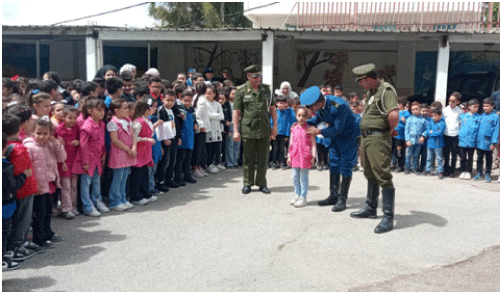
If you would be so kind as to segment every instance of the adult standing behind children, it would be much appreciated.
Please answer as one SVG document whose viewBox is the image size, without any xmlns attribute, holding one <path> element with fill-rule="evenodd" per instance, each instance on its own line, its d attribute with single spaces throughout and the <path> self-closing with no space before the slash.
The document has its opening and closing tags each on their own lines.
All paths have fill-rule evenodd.
<svg viewBox="0 0 500 294">
<path fill-rule="evenodd" d="M 376 218 L 376 211 L 380 186 L 382 186 L 383 202 L 383 219 L 375 229 L 375 233 L 382 233 L 387 232 L 393 229 L 394 210 L 395 190 L 390 169 L 391 159 L 391 137 L 397 134 L 395 130 L 399 119 L 399 112 L 397 102 L 397 93 L 392 85 L 377 78 L 376 69 L 373 63 L 355 67 L 352 71 L 356 76 L 356 80 L 363 88 L 367 90 L 368 101 L 366 105 L 366 110 L 362 118 L 360 126 L 362 135 L 361 144 L 361 151 L 362 165 L 364 169 L 364 174 L 368 181 L 368 187 L 367 200 L 364 208 L 357 212 L 351 213 L 351 217 L 358 218 Z"/>
<path fill-rule="evenodd" d="M 233 114 L 234 133 L 233 136 L 235 142 L 243 141 L 243 155 L 244 187 L 241 193 L 246 194 L 251 193 L 251 186 L 256 184 L 263 193 L 270 194 L 266 178 L 270 139 L 275 137 L 277 133 L 277 116 L 275 102 L 271 94 L 270 87 L 261 83 L 262 77 L 261 67 L 257 65 L 252 65 L 244 69 L 247 74 L 248 82 L 240 86 L 235 95 Z M 269 112 L 271 115 L 274 123 L 271 130 L 270 126 Z M 257 172 L 255 177 L 255 164 L 257 164 Z M 241 134 L 239 127 L 241 117 Z"/>
</svg>

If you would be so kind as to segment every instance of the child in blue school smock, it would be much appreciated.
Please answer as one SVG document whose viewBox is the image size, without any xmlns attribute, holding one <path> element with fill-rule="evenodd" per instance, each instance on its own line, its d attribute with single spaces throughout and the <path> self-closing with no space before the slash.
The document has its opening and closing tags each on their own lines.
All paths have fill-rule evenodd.
<svg viewBox="0 0 500 294">
<path fill-rule="evenodd" d="M 423 137 L 427 138 L 427 149 L 426 168 L 422 175 L 426 175 L 430 174 L 432 165 L 435 157 L 437 162 L 436 167 L 439 179 L 443 179 L 444 165 L 443 153 L 444 143 L 444 132 L 446 128 L 446 124 L 442 117 L 442 110 L 439 108 L 431 110 L 431 114 L 432 118 L 428 126 L 426 131 L 424 132 Z"/>
<path fill-rule="evenodd" d="M 422 142 L 419 142 L 420 139 L 427 127 L 427 119 L 421 116 L 421 106 L 419 102 L 415 101 L 411 105 L 411 111 L 412 115 L 408 119 L 406 123 L 405 130 L 405 138 L 407 147 L 406 151 L 405 170 L 405 174 L 409 174 L 411 172 L 418 174 L 418 159 L 422 145 Z"/>
<path fill-rule="evenodd" d="M 461 179 L 470 180 L 472 171 L 473 159 L 479 127 L 481 116 L 477 113 L 479 109 L 479 103 L 477 99 L 473 99 L 468 102 L 468 112 L 460 115 L 460 125 L 461 125 L 459 133 L 459 146 L 461 166 L 461 173 L 459 177 Z"/>
<path fill-rule="evenodd" d="M 393 139 L 394 143 L 393 148 L 393 152 L 397 160 L 397 165 L 396 172 L 400 172 L 404 171 L 405 161 L 405 153 L 406 149 L 405 140 L 405 127 L 407 119 L 411 116 L 411 112 L 407 110 L 407 105 L 408 103 L 406 97 L 399 97 L 398 99 L 399 119 L 398 124 L 395 129 L 399 134 Z"/>
<path fill-rule="evenodd" d="M 477 174 L 474 178 L 476 181 L 481 179 L 483 174 L 483 157 L 486 157 L 486 168 L 484 178 L 487 183 L 491 182 L 491 174 L 493 154 L 496 145 L 499 141 L 499 116 L 493 111 L 494 107 L 494 102 L 490 97 L 483 100 L 483 108 L 484 112 L 481 116 L 481 120 L 479 124 L 478 134 L 476 139 L 477 155 Z"/>
</svg>

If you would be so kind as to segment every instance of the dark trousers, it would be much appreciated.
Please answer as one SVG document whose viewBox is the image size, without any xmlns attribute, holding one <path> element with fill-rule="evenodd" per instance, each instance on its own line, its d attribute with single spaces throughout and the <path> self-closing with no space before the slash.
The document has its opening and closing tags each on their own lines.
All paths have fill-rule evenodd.
<svg viewBox="0 0 500 294">
<path fill-rule="evenodd" d="M 491 174 L 492 165 L 493 157 L 493 151 L 489 151 L 478 149 L 477 150 L 477 172 L 482 174 L 483 170 L 483 157 L 487 158 L 486 159 L 486 174 Z"/>
<path fill-rule="evenodd" d="M 147 165 L 141 167 L 131 167 L 131 173 L 129 177 L 130 179 L 130 197 L 131 201 L 139 201 L 143 199 L 147 199 L 151 198 L 152 194 L 150 193 L 149 184 L 149 169 Z"/>
<path fill-rule="evenodd" d="M 467 172 L 472 173 L 473 159 L 475 148 L 469 148 L 461 147 L 459 148 L 460 152 L 461 170 L 461 172 Z"/>
<path fill-rule="evenodd" d="M 222 133 L 221 153 L 221 158 L 220 162 L 223 163 L 227 163 L 226 160 L 226 152 L 227 146 L 226 148 L 227 135 L 226 133 Z"/>
<path fill-rule="evenodd" d="M 397 139 L 393 139 L 395 148 L 394 147 L 393 152 L 395 156 L 397 159 L 397 165 L 402 169 L 404 169 L 405 163 L 406 149 L 406 145 L 405 140 Z"/>
<path fill-rule="evenodd" d="M 288 137 L 284 135 L 276 135 L 276 139 L 273 142 L 273 146 L 272 151 L 273 149 L 272 156 L 272 161 L 276 163 L 282 164 L 286 164 L 285 157 L 287 142 L 284 140 L 288 138 Z"/>
<path fill-rule="evenodd" d="M 167 182 L 173 180 L 175 164 L 176 162 L 177 150 L 178 144 L 178 140 L 177 138 L 174 138 L 170 139 L 172 143 L 170 146 L 170 153 L 168 165 L 165 176 L 167 176 L 165 178 Z"/>
<path fill-rule="evenodd" d="M 8 218 L 2 219 L 2 256 L 6 253 L 7 249 L 7 239 L 11 232 L 12 228 L 12 217 Z"/>
<path fill-rule="evenodd" d="M 320 143 L 317 143 L 316 146 L 317 146 L 318 160 L 317 162 L 323 165 L 328 165 L 329 153 L 328 148 L 324 147 L 326 146 Z"/>
<path fill-rule="evenodd" d="M 199 165 L 205 168 L 206 164 L 206 152 L 205 148 L 206 140 L 206 133 L 204 132 L 200 132 L 196 134 L 195 135 L 195 141 L 193 153 L 192 158 L 192 165 L 195 166 Z"/>
<path fill-rule="evenodd" d="M 425 170 L 427 158 L 427 142 L 424 142 L 421 147 L 420 153 L 419 156 L 419 163 L 418 167 L 420 172 L 426 171 Z"/>
<path fill-rule="evenodd" d="M 47 193 L 48 194 L 38 195 L 34 196 L 33 211 L 33 242 L 40 246 L 47 241 L 52 239 L 54 233 L 51 229 L 52 198 L 56 195 Z"/>
<path fill-rule="evenodd" d="M 111 183 L 113 178 L 113 171 L 108 166 L 108 162 L 109 156 L 106 157 L 106 163 L 104 167 L 103 165 L 103 172 L 100 178 L 101 182 L 100 186 L 101 188 L 101 193 L 103 201 L 104 202 L 109 202 L 109 195 L 111 187 Z"/>
<path fill-rule="evenodd" d="M 457 154 L 459 153 L 458 140 L 458 136 L 448 136 L 444 135 L 444 137 L 445 145 L 443 154 L 444 158 L 444 172 L 447 173 L 452 174 L 455 172 L 456 166 Z M 451 154 L 451 163 L 450 160 L 450 152 Z"/>
<path fill-rule="evenodd" d="M 174 180 L 177 184 L 178 183 L 190 177 L 190 170 L 191 164 L 192 150 L 188 149 L 178 149 L 177 152 L 177 158 L 175 166 L 175 173 Z"/>
<path fill-rule="evenodd" d="M 211 143 L 206 143 L 207 156 L 207 160 L 206 165 L 209 166 L 212 164 L 217 165 L 221 164 L 220 163 L 221 151 L 221 142 L 209 142 Z"/>
<path fill-rule="evenodd" d="M 163 154 L 161 159 L 158 163 L 156 172 L 155 174 L 156 182 L 160 183 L 161 182 L 165 181 L 166 179 L 167 168 L 169 167 L 170 157 L 171 152 L 170 152 L 172 144 L 170 146 L 166 146 L 162 141 L 162 144 Z"/>
<path fill-rule="evenodd" d="M 32 219 L 33 213 L 34 196 L 31 195 L 22 199 L 16 200 L 17 207 L 16 211 L 13 216 L 12 221 L 12 231 L 8 239 L 8 250 L 12 250 L 16 248 L 26 241 L 28 233 Z"/>
</svg>

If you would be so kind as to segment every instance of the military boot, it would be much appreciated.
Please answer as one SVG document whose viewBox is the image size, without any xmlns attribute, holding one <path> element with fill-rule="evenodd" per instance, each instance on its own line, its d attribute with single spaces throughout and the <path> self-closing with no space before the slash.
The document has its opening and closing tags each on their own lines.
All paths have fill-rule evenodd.
<svg viewBox="0 0 500 294">
<path fill-rule="evenodd" d="M 380 191 L 380 187 L 378 184 L 369 181 L 368 183 L 367 200 L 364 208 L 356 212 L 351 213 L 350 216 L 354 218 L 376 218 L 377 216 L 377 211 L 376 211 L 378 204 L 378 198 Z"/>
<path fill-rule="evenodd" d="M 346 208 L 346 201 L 348 197 L 349 190 L 352 178 L 346 178 L 342 177 L 342 181 L 338 200 L 334 207 L 333 206 L 332 211 L 337 212 L 344 211 Z"/>
<path fill-rule="evenodd" d="M 379 224 L 375 229 L 374 232 L 379 234 L 387 232 L 392 230 L 393 228 L 394 212 L 395 190 L 394 188 L 386 188 L 382 190 L 383 200 L 383 212 L 384 214 L 382 220 Z"/>
<path fill-rule="evenodd" d="M 340 176 L 340 174 L 334 174 L 330 173 L 330 195 L 325 199 L 321 201 L 318 201 L 318 205 L 321 206 L 335 205 L 337 203 L 338 199 Z"/>
</svg>

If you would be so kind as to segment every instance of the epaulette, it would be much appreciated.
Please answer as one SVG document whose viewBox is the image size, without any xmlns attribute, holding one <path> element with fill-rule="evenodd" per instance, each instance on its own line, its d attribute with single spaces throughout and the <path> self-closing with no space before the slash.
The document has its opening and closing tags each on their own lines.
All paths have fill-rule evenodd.
<svg viewBox="0 0 500 294">
<path fill-rule="evenodd" d="M 340 107 L 340 104 L 335 101 L 330 101 L 330 103 L 333 107 L 338 108 Z"/>
<path fill-rule="evenodd" d="M 239 89 L 243 88 L 246 84 L 245 82 L 244 84 L 237 86 L 237 89 Z"/>
</svg>

